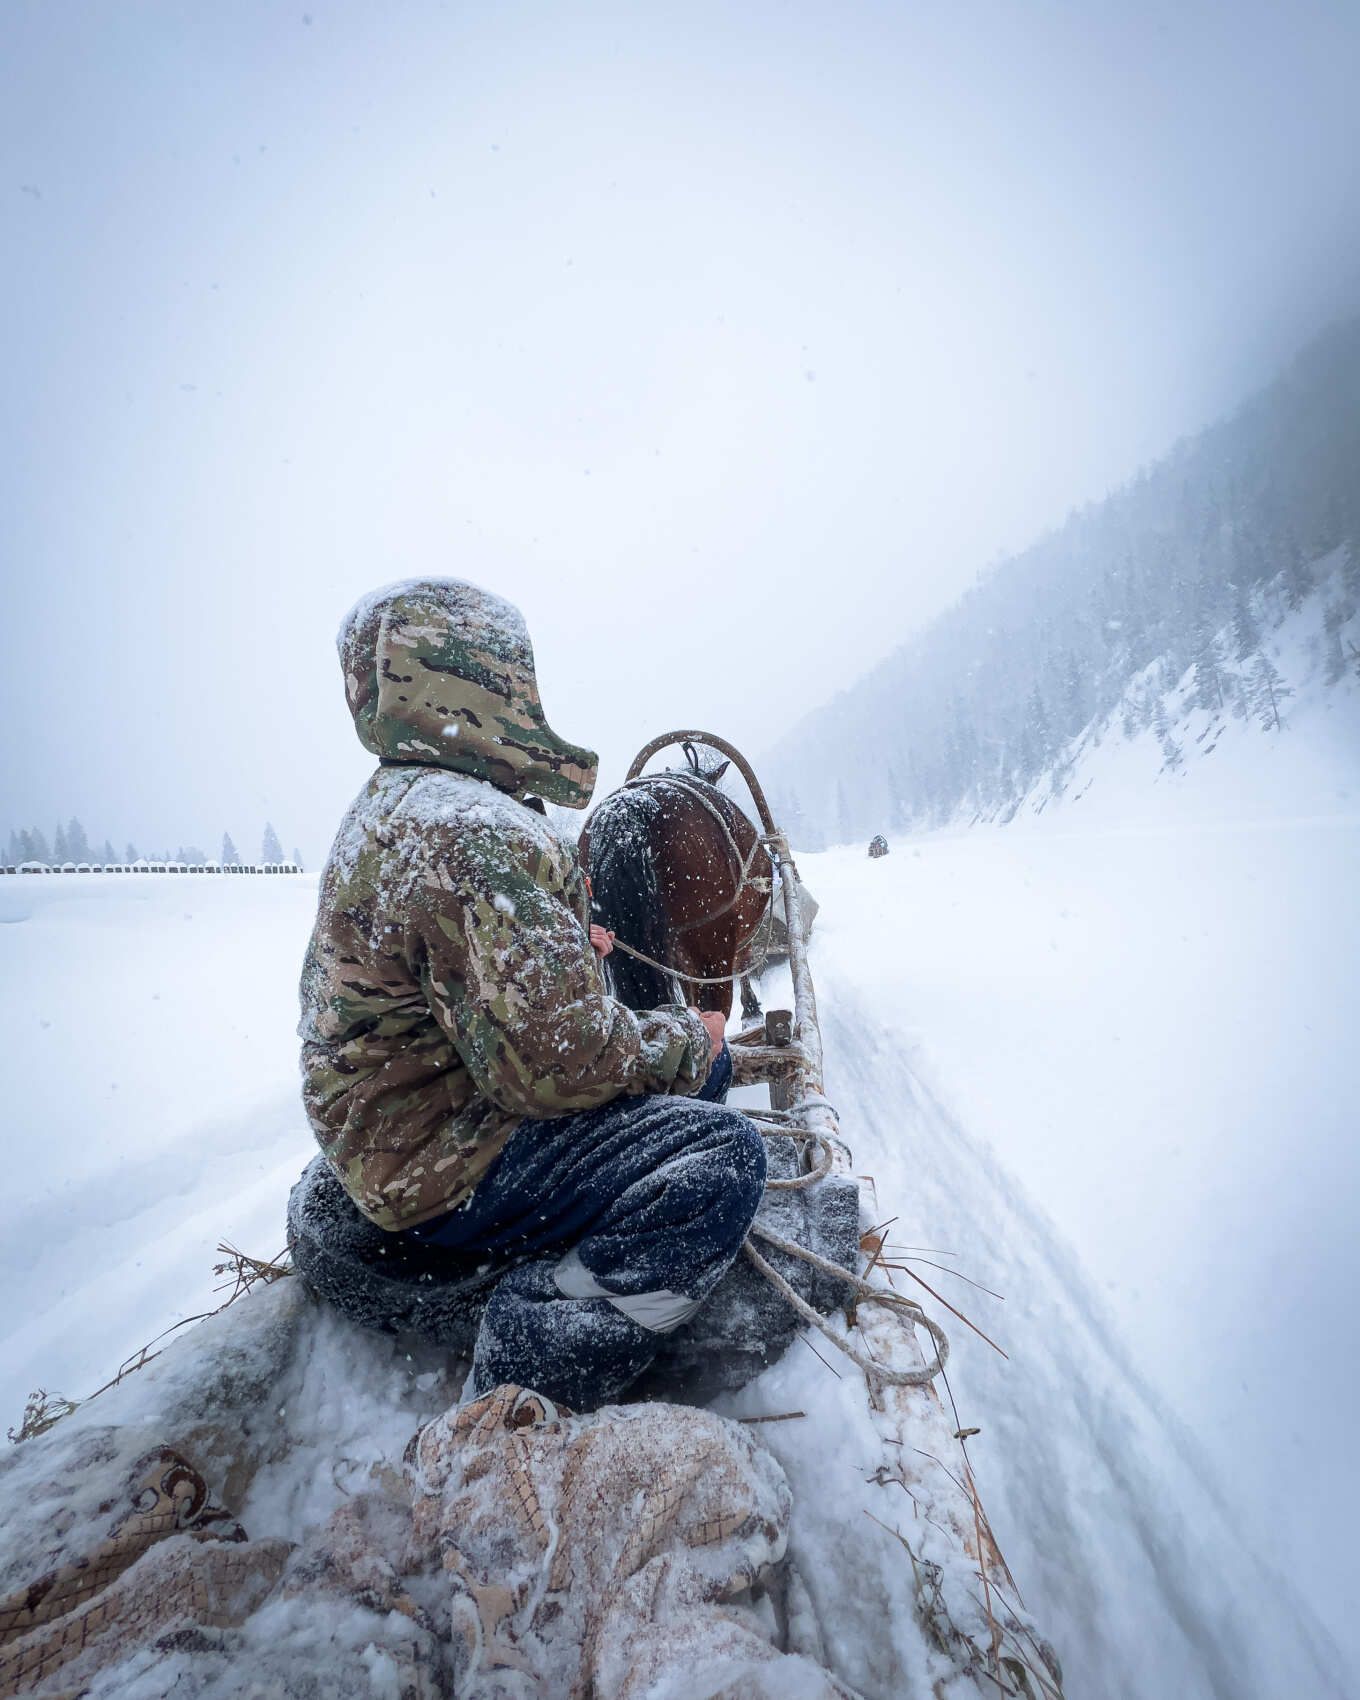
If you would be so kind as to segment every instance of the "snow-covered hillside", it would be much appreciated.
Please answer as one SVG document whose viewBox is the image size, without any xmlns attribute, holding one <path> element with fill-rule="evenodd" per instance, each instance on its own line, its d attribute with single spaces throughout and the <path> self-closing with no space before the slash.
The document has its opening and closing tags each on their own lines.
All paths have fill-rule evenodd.
<svg viewBox="0 0 1360 1700">
<path fill-rule="evenodd" d="M 952 1376 L 992 1516 L 1028 1603 L 1066 1661 L 1071 1694 L 1217 1696 L 1345 1693 L 1346 1683 L 1317 1616 L 1356 1647 L 1344 1610 L 1341 1535 L 1356 1514 L 1354 1466 L 1327 1426 L 1354 1396 L 1348 1219 L 1357 1169 L 1345 1122 L 1360 1085 L 1346 1012 L 1355 1008 L 1360 925 L 1353 883 L 1360 813 L 1265 821 L 1251 831 L 1167 820 L 1121 829 L 1076 810 L 1015 826 L 897 840 L 884 862 L 851 848 L 805 859 L 804 873 L 824 906 L 814 951 L 829 1042 L 828 1085 L 895 1239 L 1007 1296 L 1004 1305 L 936 1268 L 918 1267 L 1008 1349 L 1005 1363 L 954 1322 Z M 14 1422 L 31 1388 L 86 1393 L 157 1331 L 214 1303 L 210 1269 L 221 1237 L 266 1255 L 281 1243 L 283 1195 L 311 1149 L 296 1098 L 292 991 L 315 895 L 311 880 L 233 883 L 37 878 L 3 885 L 6 1019 L 15 1042 L 6 1137 L 4 1408 Z M 862 1514 L 908 1525 L 905 1498 L 865 1481 L 856 1398 L 810 1351 L 798 1348 L 734 1402 L 740 1412 L 808 1411 L 808 1418 L 763 1429 L 798 1494 L 794 1534 L 841 1673 L 885 1700 L 914 1656 L 902 1550 Z M 383 1342 L 359 1341 L 337 1325 L 318 1335 L 316 1368 L 291 1406 L 305 1461 L 252 1490 L 251 1518 L 324 1515 L 343 1490 L 311 1452 L 338 1423 L 354 1457 L 397 1450 L 422 1406 Z M 400 1407 L 386 1427 L 347 1393 L 345 1353 L 369 1403 L 386 1387 Z"/>
<path fill-rule="evenodd" d="M 1164 664 L 1152 663 L 1131 681 L 1115 711 L 1094 721 L 1058 753 L 1052 769 L 999 818 L 1021 822 L 1047 814 L 1067 827 L 1159 820 L 1181 824 L 1355 814 L 1360 808 L 1360 608 L 1341 597 L 1349 553 L 1341 548 L 1315 565 L 1317 593 L 1291 610 L 1279 585 L 1263 603 L 1265 630 L 1260 633 L 1255 675 L 1221 659 L 1233 655 L 1234 635 L 1230 625 L 1212 637 L 1218 664 L 1194 663 L 1166 686 Z M 1351 608 L 1343 621 L 1335 613 Z"/>
</svg>

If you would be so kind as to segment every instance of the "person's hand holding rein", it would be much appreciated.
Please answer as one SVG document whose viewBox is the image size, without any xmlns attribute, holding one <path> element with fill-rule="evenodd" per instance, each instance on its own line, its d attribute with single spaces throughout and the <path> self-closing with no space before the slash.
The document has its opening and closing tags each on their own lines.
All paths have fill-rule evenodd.
<svg viewBox="0 0 1360 1700">
<path fill-rule="evenodd" d="M 725 1040 L 727 1018 L 719 1011 L 701 1011 L 691 1005 L 692 1012 L 699 1015 L 709 1033 L 710 1045 L 709 1064 L 721 1053 Z M 589 927 L 589 942 L 602 960 L 612 952 L 616 933 L 592 922 Z"/>
<path fill-rule="evenodd" d="M 719 1011 L 702 1011 L 691 1005 L 691 1013 L 698 1014 L 708 1032 L 710 1040 L 710 1048 L 709 1059 L 710 1063 L 720 1055 L 724 1046 L 727 1018 Z"/>
</svg>

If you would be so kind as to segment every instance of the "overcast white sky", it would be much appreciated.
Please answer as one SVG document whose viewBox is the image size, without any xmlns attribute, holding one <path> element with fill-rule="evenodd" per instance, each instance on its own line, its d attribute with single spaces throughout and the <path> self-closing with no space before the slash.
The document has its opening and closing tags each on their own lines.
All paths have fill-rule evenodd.
<svg viewBox="0 0 1360 1700">
<path fill-rule="evenodd" d="M 5 345 L 0 451 L 0 552 L 7 631 L 2 829 L 78 813 L 97 836 L 216 849 L 223 827 L 253 850 L 265 815 L 315 859 L 368 767 L 344 712 L 332 635 L 347 604 L 372 585 L 420 571 L 469 576 L 519 601 L 535 636 L 549 717 L 564 736 L 602 748 L 608 782 L 652 732 L 697 720 L 758 750 L 806 707 L 842 687 L 964 588 L 975 573 L 1238 401 L 1322 323 L 1360 300 L 1360 8 L 1346 0 L 1029 3 L 514 5 L 7 0 L 0 18 L 0 319 Z"/>
</svg>

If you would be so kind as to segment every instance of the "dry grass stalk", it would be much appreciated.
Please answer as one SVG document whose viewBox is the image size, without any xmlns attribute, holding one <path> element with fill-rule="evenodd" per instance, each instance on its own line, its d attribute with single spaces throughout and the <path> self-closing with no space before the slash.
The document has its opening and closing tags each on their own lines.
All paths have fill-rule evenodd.
<svg viewBox="0 0 1360 1700">
<path fill-rule="evenodd" d="M 956 1317 L 1003 1357 L 1008 1360 L 1008 1354 L 967 1316 L 948 1301 L 905 1263 L 884 1261 L 880 1265 L 885 1271 L 896 1270 L 907 1275 L 925 1290 Z"/>
</svg>

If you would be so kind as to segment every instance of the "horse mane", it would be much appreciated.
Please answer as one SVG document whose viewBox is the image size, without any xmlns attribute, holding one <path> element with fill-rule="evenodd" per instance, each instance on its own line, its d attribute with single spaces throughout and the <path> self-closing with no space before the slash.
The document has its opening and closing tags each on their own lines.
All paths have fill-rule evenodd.
<svg viewBox="0 0 1360 1700">
<path fill-rule="evenodd" d="M 654 847 L 667 838 L 663 828 L 667 796 L 674 808 L 677 793 L 688 793 L 688 806 L 704 808 L 701 792 L 709 793 L 708 812 L 720 816 L 731 838 L 752 829 L 737 804 L 719 788 L 730 763 L 724 759 L 704 759 L 692 743 L 683 745 L 688 764 L 636 778 L 598 804 L 588 823 L 588 872 L 591 880 L 594 920 L 614 931 L 621 942 L 654 959 L 670 962 L 674 919 L 664 911 Z M 683 997 L 680 977 L 640 961 L 624 951 L 616 951 L 605 961 L 605 975 L 616 998 L 639 1011 L 678 1001 Z"/>
<path fill-rule="evenodd" d="M 661 802 L 645 787 L 633 787 L 611 794 L 598 805 L 591 818 L 590 873 L 595 919 L 633 947 L 659 960 L 665 956 L 665 923 L 654 860 L 650 848 L 652 830 L 662 811 Z M 676 1000 L 672 977 L 619 951 L 607 958 L 605 969 L 616 997 L 632 1009 L 650 1009 Z"/>
</svg>

